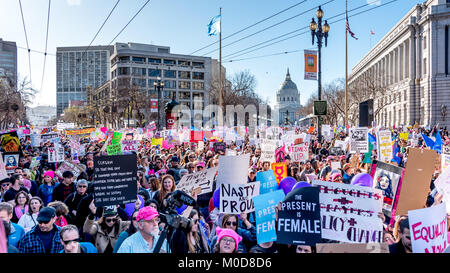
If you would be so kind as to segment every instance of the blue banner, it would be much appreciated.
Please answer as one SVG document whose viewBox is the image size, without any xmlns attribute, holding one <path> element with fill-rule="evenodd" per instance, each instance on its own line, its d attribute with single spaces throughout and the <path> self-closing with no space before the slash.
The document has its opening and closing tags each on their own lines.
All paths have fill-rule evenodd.
<svg viewBox="0 0 450 273">
<path fill-rule="evenodd" d="M 278 190 L 278 184 L 274 174 L 273 170 L 268 170 L 270 171 L 262 172 L 257 172 L 256 181 L 260 181 L 260 195 L 274 191 Z"/>
<path fill-rule="evenodd" d="M 253 198 L 253 202 L 255 207 L 256 222 L 257 238 L 257 243 L 259 244 L 267 242 L 276 241 L 277 239 L 275 217 L 275 208 L 279 202 L 282 202 L 285 197 L 283 190 L 277 190 L 261 195 L 257 196 Z"/>
</svg>

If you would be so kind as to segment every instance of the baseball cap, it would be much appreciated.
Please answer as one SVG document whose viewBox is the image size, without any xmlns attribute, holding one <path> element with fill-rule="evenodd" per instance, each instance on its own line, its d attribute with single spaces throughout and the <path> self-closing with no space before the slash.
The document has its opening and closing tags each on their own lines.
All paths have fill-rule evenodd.
<svg viewBox="0 0 450 273">
<path fill-rule="evenodd" d="M 56 216 L 56 210 L 52 207 L 43 207 L 39 212 L 37 219 L 38 222 L 48 222 L 53 218 Z"/>
<path fill-rule="evenodd" d="M 179 162 L 179 160 L 177 156 L 172 156 L 171 161 L 174 162 Z"/>
<path fill-rule="evenodd" d="M 136 217 L 136 221 L 145 220 L 150 220 L 158 216 L 159 216 L 159 214 L 156 209 L 152 208 L 154 207 L 147 206 L 140 209 Z"/>
<path fill-rule="evenodd" d="M 117 215 L 118 214 L 117 209 L 115 206 L 107 206 L 109 207 L 104 207 L 103 213 L 102 217 L 113 217 Z"/>
<path fill-rule="evenodd" d="M 196 166 L 196 167 L 200 166 L 205 167 L 206 166 L 204 162 L 202 161 L 201 161 L 197 163 Z"/>
</svg>

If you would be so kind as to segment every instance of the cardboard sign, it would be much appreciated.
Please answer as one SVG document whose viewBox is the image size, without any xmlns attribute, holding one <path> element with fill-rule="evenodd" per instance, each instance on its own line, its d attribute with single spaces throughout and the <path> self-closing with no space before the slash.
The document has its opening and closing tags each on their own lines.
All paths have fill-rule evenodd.
<svg viewBox="0 0 450 273">
<path fill-rule="evenodd" d="M 278 184 L 282 181 L 281 180 L 287 177 L 287 167 L 286 163 L 272 163 L 271 166 L 271 168 L 273 171 Z"/>
<path fill-rule="evenodd" d="M 290 153 L 292 161 L 295 162 L 305 162 L 308 160 L 309 156 L 309 144 L 305 142 L 306 143 L 299 144 L 292 146 L 292 149 Z"/>
<path fill-rule="evenodd" d="M 250 154 L 243 154 L 245 155 L 233 156 L 219 156 L 219 163 L 217 181 L 217 186 L 223 183 L 244 184 L 248 182 L 248 171 L 250 159 Z"/>
<path fill-rule="evenodd" d="M 238 214 L 252 212 L 255 210 L 252 198 L 259 195 L 260 182 L 252 182 L 254 183 L 238 184 L 220 184 L 220 212 L 223 213 Z"/>
<path fill-rule="evenodd" d="M 331 161 L 331 166 L 332 170 L 337 170 L 341 168 L 341 162 L 337 162 L 333 161 L 332 163 Z"/>
<path fill-rule="evenodd" d="M 341 148 L 343 150 L 347 149 L 346 148 L 346 144 L 345 141 L 339 140 L 335 140 L 334 145 L 334 147 Z"/>
<path fill-rule="evenodd" d="M 56 133 L 48 133 L 50 134 L 45 134 L 41 135 L 41 142 L 45 142 L 44 143 L 51 140 L 52 139 L 58 138 L 60 136 Z"/>
<path fill-rule="evenodd" d="M 261 154 L 260 161 L 263 162 L 275 162 L 275 152 L 277 145 L 275 140 L 273 140 L 263 139 L 261 145 Z"/>
<path fill-rule="evenodd" d="M 276 149 L 275 154 L 275 159 L 277 163 L 285 162 L 285 154 L 286 156 L 285 146 L 282 147 L 278 149 Z"/>
<path fill-rule="evenodd" d="M 125 204 L 136 201 L 137 195 L 137 164 L 136 166 L 137 158 L 136 154 L 129 154 L 131 155 L 106 156 L 94 157 L 94 202 L 97 207 L 108 206 L 112 205 Z"/>
<path fill-rule="evenodd" d="M 260 244 L 262 243 L 275 241 L 277 240 L 276 227 L 276 219 L 275 208 L 279 202 L 282 202 L 285 196 L 283 190 L 278 190 L 260 195 L 252 198 L 255 206 L 256 226 L 257 243 Z"/>
<path fill-rule="evenodd" d="M 202 171 L 184 175 L 179 182 L 176 187 L 176 189 L 181 190 L 187 194 L 191 195 L 193 189 L 200 187 L 201 191 L 201 194 L 212 192 L 214 178 L 218 170 L 218 166 L 213 168 L 206 169 Z"/>
<path fill-rule="evenodd" d="M 350 128 L 350 153 L 355 153 L 359 154 L 360 153 L 365 153 L 369 152 L 368 135 L 368 128 L 366 127 L 361 127 L 359 128 Z"/>
<path fill-rule="evenodd" d="M 226 151 L 226 143 L 222 142 L 215 142 L 213 145 L 214 152 L 217 153 L 223 152 L 224 154 Z"/>
<path fill-rule="evenodd" d="M 312 186 L 318 186 L 320 190 L 320 202 L 322 221 L 322 238 L 352 243 L 380 243 L 383 239 L 383 225 L 382 220 L 378 217 L 378 213 L 382 211 L 382 206 L 383 198 L 381 190 L 360 186 L 314 180 Z"/>
<path fill-rule="evenodd" d="M 138 140 L 123 140 L 121 144 L 121 148 L 122 152 L 136 152 L 138 150 L 140 143 Z"/>
<path fill-rule="evenodd" d="M 351 158 L 350 162 L 350 166 L 354 169 L 357 169 L 359 164 L 359 156 L 358 154 L 354 154 Z"/>
<path fill-rule="evenodd" d="M 447 213 L 449 213 L 450 215 L 450 168 L 447 168 L 444 172 L 440 174 L 438 178 L 434 181 L 434 184 L 438 192 L 443 195 L 443 202 L 445 202 L 447 207 Z"/>
<path fill-rule="evenodd" d="M 58 167 L 58 168 L 55 173 L 59 178 L 63 179 L 63 173 L 66 171 L 71 171 L 74 175 L 75 179 L 76 178 L 83 172 L 83 169 L 76 164 L 72 162 L 68 161 L 63 161 Z"/>
<path fill-rule="evenodd" d="M 410 229 L 412 249 L 413 253 L 443 253 L 447 246 L 447 222 L 446 205 L 442 202 L 441 204 L 427 208 L 409 211 L 408 214 Z"/>
<path fill-rule="evenodd" d="M 401 183 L 403 176 L 404 169 L 400 167 L 374 160 L 370 174 L 373 178 L 374 188 L 382 190 L 383 196 L 383 209 L 389 212 L 391 212 L 395 203 L 398 189 Z"/>
<path fill-rule="evenodd" d="M 33 147 L 40 147 L 41 139 L 41 135 L 39 134 L 32 134 L 30 135 L 31 145 Z"/>
<path fill-rule="evenodd" d="M 322 243 L 320 244 L 316 244 L 316 253 L 389 253 L 389 247 L 387 243 L 369 243 L 365 244 L 353 243 L 354 244 L 346 243 Z"/>
<path fill-rule="evenodd" d="M 8 174 L 14 173 L 14 170 L 18 167 L 19 163 L 19 154 L 4 154 L 4 159 L 5 169 Z"/>
<path fill-rule="evenodd" d="M 323 124 L 322 127 L 322 134 L 326 141 L 331 141 L 334 135 L 330 125 L 327 125 Z"/>
<path fill-rule="evenodd" d="M 436 159 L 438 155 L 436 151 L 432 150 L 427 150 L 416 148 L 409 148 L 408 159 L 406 164 L 405 173 L 399 190 L 398 205 L 394 206 L 392 215 L 400 215 L 407 214 L 409 210 L 419 209 L 423 207 L 426 201 L 431 179 L 434 172 Z"/>
<path fill-rule="evenodd" d="M 48 162 L 51 163 L 55 163 L 64 161 L 64 147 L 60 145 L 56 145 L 53 147 L 49 147 L 48 150 Z"/>
<path fill-rule="evenodd" d="M 3 160 L 3 156 L 0 152 L 0 180 L 2 180 L 9 177 L 6 169 L 5 164 Z"/>
<path fill-rule="evenodd" d="M 277 232 L 277 243 L 283 244 L 306 245 L 314 246 L 322 241 L 321 230 L 321 219 L 319 197 L 319 188 L 315 187 L 303 187 L 292 190 L 285 198 L 281 204 L 281 207 L 278 213 Z"/>
<path fill-rule="evenodd" d="M 163 143 L 163 138 L 152 138 L 151 141 L 151 146 L 158 146 L 158 144 L 160 148 L 162 147 Z"/>
<path fill-rule="evenodd" d="M 270 192 L 275 191 L 278 189 L 278 185 L 277 180 L 273 171 L 274 170 L 269 170 L 265 172 L 257 172 L 256 177 L 256 181 L 259 181 L 261 186 L 260 187 L 260 195 L 265 194 Z"/>
<path fill-rule="evenodd" d="M 117 144 L 112 144 L 107 146 L 106 148 L 107 154 L 111 156 L 112 155 L 120 155 L 122 150 L 122 145 L 119 143 L 115 143 Z"/>
<path fill-rule="evenodd" d="M 0 134 L 0 142 L 5 154 L 11 153 L 12 154 L 16 153 L 21 154 L 22 154 L 19 138 L 16 132 L 12 132 Z"/>
<path fill-rule="evenodd" d="M 392 160 L 393 156 L 393 148 L 391 136 L 391 131 L 387 130 L 380 130 L 377 134 L 377 146 L 378 160 L 384 162 L 389 162 Z"/>
</svg>

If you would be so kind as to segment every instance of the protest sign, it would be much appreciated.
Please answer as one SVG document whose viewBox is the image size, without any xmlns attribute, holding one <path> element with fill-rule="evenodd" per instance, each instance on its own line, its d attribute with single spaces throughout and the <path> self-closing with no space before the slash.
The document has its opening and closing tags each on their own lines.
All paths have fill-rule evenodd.
<svg viewBox="0 0 450 273">
<path fill-rule="evenodd" d="M 307 142 L 303 143 L 292 146 L 292 149 L 290 153 L 292 161 L 295 162 L 305 162 L 308 160 L 309 156 L 309 146 Z"/>
<path fill-rule="evenodd" d="M 374 188 L 382 190 L 383 196 L 383 209 L 391 213 L 394 203 L 396 195 L 397 197 L 397 192 L 402 180 L 403 176 L 404 169 L 400 167 L 385 163 L 380 161 L 374 160 L 372 166 L 370 173 L 373 179 Z"/>
<path fill-rule="evenodd" d="M 210 168 L 202 171 L 184 175 L 176 186 L 176 189 L 181 190 L 187 194 L 191 195 L 193 189 L 200 187 L 201 189 L 201 194 L 212 192 L 213 182 L 215 176 L 218 170 L 218 166 L 213 168 Z"/>
<path fill-rule="evenodd" d="M 55 163 L 59 162 L 58 159 L 60 159 L 60 155 L 58 155 L 60 151 L 58 146 L 54 146 L 56 147 L 49 147 L 48 150 L 48 162 L 51 163 Z M 65 159 L 63 158 L 64 159 L 60 161 L 62 161 Z"/>
<path fill-rule="evenodd" d="M 14 171 L 19 165 L 19 154 L 4 154 L 4 161 L 6 172 L 9 174 L 14 173 Z"/>
<path fill-rule="evenodd" d="M 123 140 L 121 144 L 121 151 L 124 152 L 136 152 L 138 149 L 140 144 L 139 141 L 135 140 Z"/>
<path fill-rule="evenodd" d="M 75 179 L 76 178 L 83 172 L 83 169 L 74 163 L 70 161 L 63 161 L 58 167 L 58 168 L 55 172 L 55 176 L 56 174 L 59 178 L 63 179 L 63 173 L 66 171 L 71 171 L 74 175 Z"/>
<path fill-rule="evenodd" d="M 334 135 L 332 129 L 330 125 L 322 124 L 322 134 L 326 141 L 331 141 Z"/>
<path fill-rule="evenodd" d="M 448 168 L 443 172 L 442 172 L 439 176 L 434 182 L 434 184 L 438 192 L 443 195 L 443 202 L 445 202 L 447 207 L 447 211 L 450 215 L 450 168 Z"/>
<path fill-rule="evenodd" d="M 151 141 L 151 146 L 158 146 L 158 144 L 160 148 L 162 147 L 163 143 L 163 138 L 152 138 Z"/>
<path fill-rule="evenodd" d="M 367 243 L 363 244 L 357 243 L 321 243 L 316 245 L 316 253 L 389 253 L 389 247 L 387 243 Z"/>
<path fill-rule="evenodd" d="M 331 165 L 332 170 L 337 170 L 341 168 L 341 162 L 337 162 L 333 161 L 332 160 Z"/>
<path fill-rule="evenodd" d="M 334 145 L 334 147 L 341 148 L 343 150 L 347 149 L 346 148 L 346 144 L 345 141 L 339 140 L 335 140 Z"/>
<path fill-rule="evenodd" d="M 0 134 L 0 142 L 5 154 L 10 154 L 8 153 L 14 154 L 18 153 L 18 154 L 22 155 L 22 152 L 20 144 L 19 138 L 16 132 L 14 132 L 16 131 L 12 132 Z"/>
<path fill-rule="evenodd" d="M 1 153 L 0 154 L 0 180 L 2 180 L 6 178 L 9 178 L 9 176 L 8 176 L 4 161 L 3 162 L 3 157 Z"/>
<path fill-rule="evenodd" d="M 68 135 L 85 135 L 90 134 L 95 131 L 95 128 L 86 128 L 84 129 L 67 130 L 65 130 L 65 134 Z"/>
<path fill-rule="evenodd" d="M 45 134 L 41 135 L 41 142 L 45 142 L 44 143 L 51 140 L 52 139 L 58 138 L 60 136 L 56 133 L 48 133 L 50 134 Z"/>
<path fill-rule="evenodd" d="M 381 190 L 367 187 L 314 180 L 311 185 L 319 187 L 320 191 L 319 195 L 322 221 L 322 238 L 352 243 L 369 243 L 373 242 L 378 243 L 383 241 L 383 225 L 382 220 L 378 217 L 378 213 L 382 211 L 382 206 L 383 198 Z"/>
<path fill-rule="evenodd" d="M 255 210 L 252 198 L 259 195 L 260 183 L 258 182 L 252 182 L 254 183 L 238 184 L 228 184 L 224 183 L 220 184 L 220 212 L 225 213 L 238 214 L 252 212 Z"/>
<path fill-rule="evenodd" d="M 307 245 L 315 246 L 316 243 L 320 243 L 322 241 L 321 230 L 321 212 L 319 200 L 319 188 L 315 187 L 302 187 L 293 190 L 287 195 L 281 204 L 281 208 L 278 212 L 277 233 L 277 243 L 282 244 Z"/>
<path fill-rule="evenodd" d="M 285 146 L 281 146 L 283 147 L 276 149 L 275 154 L 275 158 L 277 163 L 285 162 L 285 154 L 286 156 Z"/>
<path fill-rule="evenodd" d="M 414 210 L 408 212 L 410 235 L 411 233 L 411 244 L 413 253 L 442 253 L 447 247 L 447 220 L 446 207 L 445 203 L 441 203 L 441 204 L 427 208 Z"/>
<path fill-rule="evenodd" d="M 106 149 L 108 155 L 120 155 L 122 150 L 122 145 L 119 143 L 115 143 L 117 144 L 112 144 L 107 146 Z"/>
<path fill-rule="evenodd" d="M 255 207 L 256 225 L 257 244 L 275 241 L 277 240 L 275 216 L 275 208 L 279 202 L 282 202 L 285 196 L 283 190 L 277 190 L 272 192 L 261 194 L 258 196 L 253 197 L 253 202 Z"/>
<path fill-rule="evenodd" d="M 66 123 L 58 122 L 57 125 L 57 130 L 63 130 L 68 129 L 75 128 L 75 124 L 73 123 Z"/>
<path fill-rule="evenodd" d="M 245 155 L 233 156 L 219 156 L 219 166 L 217 180 L 217 186 L 223 183 L 244 184 L 248 182 L 248 170 L 250 159 L 250 154 L 243 154 Z"/>
<path fill-rule="evenodd" d="M 225 153 L 226 149 L 226 143 L 222 142 L 215 142 L 213 145 L 214 152 L 217 153 L 221 152 Z"/>
<path fill-rule="evenodd" d="M 33 147 L 40 147 L 41 139 L 41 135 L 39 134 L 32 134 L 30 135 L 31 145 Z"/>
<path fill-rule="evenodd" d="M 280 183 L 283 178 L 287 177 L 287 166 L 285 162 L 281 163 L 273 163 L 271 164 L 271 168 L 273 171 L 278 184 Z"/>
<path fill-rule="evenodd" d="M 137 197 L 137 164 L 136 166 L 137 158 L 136 154 L 129 154 L 131 155 L 105 156 L 94 157 L 94 202 L 97 207 L 131 203 L 135 201 Z"/>
<path fill-rule="evenodd" d="M 111 144 L 116 144 L 121 142 L 123 134 L 120 132 L 114 132 L 112 137 Z"/>
<path fill-rule="evenodd" d="M 389 162 L 392 160 L 393 156 L 392 142 L 391 135 L 391 131 L 387 130 L 379 130 L 377 134 L 377 146 L 378 160 L 384 162 Z"/>
<path fill-rule="evenodd" d="M 230 149 L 226 149 L 226 155 L 229 156 L 236 156 L 237 154 L 238 153 L 234 150 Z"/>
<path fill-rule="evenodd" d="M 438 155 L 436 151 L 417 148 L 408 148 L 408 158 L 403 179 L 397 194 L 398 204 L 394 204 L 392 215 L 398 215 L 407 214 L 409 210 L 419 209 L 423 207 L 427 198 L 430 182 L 435 169 L 435 165 Z"/>
<path fill-rule="evenodd" d="M 368 128 L 366 127 L 360 127 L 358 128 L 350 128 L 350 153 L 355 153 L 359 154 L 360 153 L 365 153 L 369 152 L 368 135 Z"/>
<path fill-rule="evenodd" d="M 40 165 L 40 158 L 38 157 L 33 157 L 31 162 L 30 165 L 30 169 L 34 169 L 32 168 L 36 167 Z"/>
<path fill-rule="evenodd" d="M 278 189 L 278 184 L 274 174 L 273 170 L 269 170 L 265 172 L 257 172 L 256 177 L 256 181 L 259 181 L 261 186 L 260 187 L 260 195 L 270 192 L 274 191 Z"/>
<path fill-rule="evenodd" d="M 441 159 L 441 172 L 444 172 L 450 165 L 450 146 L 442 146 Z"/>
<path fill-rule="evenodd" d="M 275 162 L 275 152 L 277 145 L 276 147 L 276 142 L 275 140 L 263 139 L 261 145 L 261 154 L 260 161 L 263 162 Z"/>
</svg>

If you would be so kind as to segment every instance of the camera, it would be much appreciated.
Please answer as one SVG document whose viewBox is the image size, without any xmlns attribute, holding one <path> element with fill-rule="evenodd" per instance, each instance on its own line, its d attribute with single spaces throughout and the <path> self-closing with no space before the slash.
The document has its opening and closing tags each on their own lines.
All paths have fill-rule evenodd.
<svg viewBox="0 0 450 273">
<path fill-rule="evenodd" d="M 160 213 L 160 217 L 161 221 L 172 227 L 176 229 L 180 227 L 187 228 L 189 225 L 190 220 L 184 217 L 179 215 L 175 207 L 181 207 L 182 205 L 191 206 L 196 206 L 196 201 L 192 197 L 185 193 L 179 190 L 177 190 L 170 194 L 170 196 L 166 199 L 167 205 L 165 211 Z"/>
</svg>

